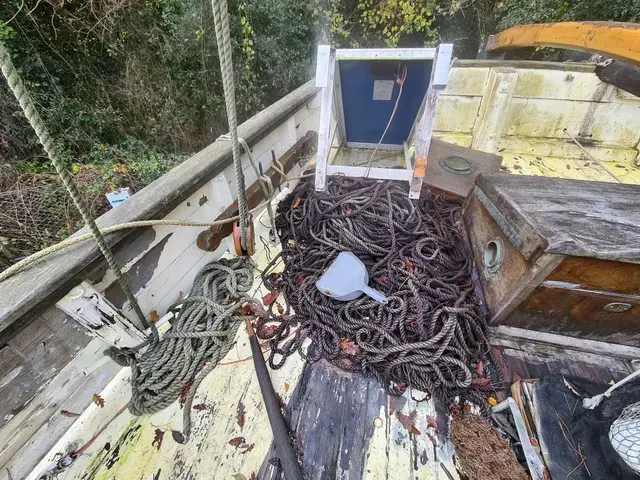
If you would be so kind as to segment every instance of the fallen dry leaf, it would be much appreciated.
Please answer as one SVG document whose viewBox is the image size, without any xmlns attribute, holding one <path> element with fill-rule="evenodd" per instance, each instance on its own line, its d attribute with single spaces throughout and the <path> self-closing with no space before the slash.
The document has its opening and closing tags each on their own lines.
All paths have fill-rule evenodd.
<svg viewBox="0 0 640 480">
<path fill-rule="evenodd" d="M 430 415 L 426 415 L 426 419 L 428 426 L 434 428 L 434 429 L 437 434 L 439 431 L 438 423 L 436 419 L 432 416 Z"/>
<path fill-rule="evenodd" d="M 181 390 L 181 393 L 178 400 L 181 408 L 182 408 L 185 402 L 190 389 L 191 383 L 189 382 L 183 386 Z"/>
<path fill-rule="evenodd" d="M 245 424 L 245 412 L 246 414 L 245 408 L 242 402 L 240 401 L 239 401 L 237 409 L 237 414 L 236 416 L 237 420 L 237 424 L 241 427 L 241 431 Z"/>
<path fill-rule="evenodd" d="M 359 350 L 357 345 L 348 339 L 345 338 L 341 338 L 340 341 L 339 345 L 341 350 L 343 350 L 346 354 L 351 355 L 355 355 L 357 354 Z"/>
<path fill-rule="evenodd" d="M 241 445 L 246 444 L 246 441 L 244 437 L 234 437 L 236 438 L 232 438 L 228 443 L 236 448 L 240 447 Z"/>
<path fill-rule="evenodd" d="M 175 441 L 180 444 L 184 444 L 186 441 L 185 437 L 184 436 L 181 432 L 176 430 L 172 430 L 172 437 L 174 440 Z"/>
<path fill-rule="evenodd" d="M 300 198 L 302 197 L 298 197 L 294 202 L 293 206 L 292 204 L 292 209 L 296 209 L 300 204 L 302 199 Z"/>
<path fill-rule="evenodd" d="M 257 476 L 255 472 L 252 472 L 250 476 L 250 480 L 257 480 Z"/>
<path fill-rule="evenodd" d="M 153 441 L 151 445 L 156 446 L 157 450 L 159 450 L 161 446 L 165 432 L 162 430 L 158 428 L 156 428 L 154 437 Z"/>
<path fill-rule="evenodd" d="M 268 325 L 261 325 L 258 332 L 258 336 L 264 339 L 268 339 L 272 337 L 276 332 L 278 328 L 278 325 L 274 324 L 270 324 Z"/>
<path fill-rule="evenodd" d="M 563 376 L 563 383 L 566 388 L 567 388 L 578 397 L 582 396 L 576 390 Z"/>
<path fill-rule="evenodd" d="M 160 317 L 157 311 L 156 310 L 152 310 L 150 314 L 152 323 L 157 323 L 160 319 Z"/>
<path fill-rule="evenodd" d="M 248 315 L 250 315 L 252 312 L 251 306 L 248 304 L 245 305 L 237 309 L 237 312 L 241 314 Z"/>
<path fill-rule="evenodd" d="M 477 378 L 472 380 L 471 385 L 476 386 L 488 386 L 490 383 L 490 379 L 486 378 Z"/>
<path fill-rule="evenodd" d="M 414 273 L 414 263 L 409 260 L 407 260 L 405 266 L 408 272 L 412 274 Z"/>
<path fill-rule="evenodd" d="M 263 305 L 265 306 L 269 306 L 273 304 L 278 297 L 279 296 L 279 292 L 274 292 L 272 291 L 265 295 L 262 299 Z"/>
<path fill-rule="evenodd" d="M 267 318 L 269 317 L 269 313 L 263 308 L 263 306 L 256 302 L 254 302 L 249 305 L 254 316 L 258 318 Z"/>
<path fill-rule="evenodd" d="M 198 411 L 206 410 L 210 410 L 212 409 L 212 405 L 208 404 L 198 404 L 193 406 L 192 405 L 192 409 Z"/>
<path fill-rule="evenodd" d="M 80 415 L 80 414 L 72 412 L 66 410 L 62 410 L 60 411 L 61 415 L 62 415 L 66 417 L 72 417 L 70 418 L 79 417 Z M 104 404 L 104 401 L 103 402 Z"/>
<path fill-rule="evenodd" d="M 92 402 L 98 406 L 104 409 L 105 401 L 99 394 L 94 393 L 92 397 Z"/>
<path fill-rule="evenodd" d="M 415 415 L 415 410 L 409 415 L 405 415 L 396 410 L 395 416 L 402 425 L 410 434 L 419 435 L 422 433 L 415 427 L 413 423 L 413 419 Z"/>
<path fill-rule="evenodd" d="M 290 384 L 286 382 L 285 381 L 284 386 L 285 393 L 287 393 L 290 387 Z"/>
<path fill-rule="evenodd" d="M 276 302 L 276 305 L 278 312 L 279 315 L 283 315 L 285 311 L 284 307 L 278 302 Z"/>
<path fill-rule="evenodd" d="M 249 445 L 243 445 L 240 447 L 245 449 L 243 451 L 242 449 L 239 453 L 244 454 L 248 453 L 254 449 L 255 444 L 253 443 Z"/>
</svg>

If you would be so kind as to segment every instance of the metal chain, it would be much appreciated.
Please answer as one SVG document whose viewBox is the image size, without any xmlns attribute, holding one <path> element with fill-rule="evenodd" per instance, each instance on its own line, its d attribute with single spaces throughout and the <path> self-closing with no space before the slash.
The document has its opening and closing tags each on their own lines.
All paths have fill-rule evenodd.
<svg viewBox="0 0 640 480">
<path fill-rule="evenodd" d="M 240 217 L 239 221 L 241 232 L 241 245 L 243 249 L 247 248 L 247 240 L 249 221 L 249 210 L 238 138 L 235 96 L 235 90 L 228 13 L 227 0 L 212 0 L 212 5 L 218 50 L 229 128 L 229 133 L 231 138 L 233 159 L 234 164 L 238 197 L 238 206 Z"/>
<path fill-rule="evenodd" d="M 9 87 L 22 108 L 24 114 L 37 135 L 39 140 L 69 193 L 76 207 L 81 214 L 107 262 L 108 266 L 115 274 L 118 281 L 130 304 L 146 329 L 151 325 L 147 321 L 116 262 L 110 249 L 91 215 L 87 206 L 71 176 L 60 159 L 57 149 L 32 99 L 24 85 L 12 61 L 9 53 L 4 44 L 0 40 L 0 67 Z"/>
</svg>

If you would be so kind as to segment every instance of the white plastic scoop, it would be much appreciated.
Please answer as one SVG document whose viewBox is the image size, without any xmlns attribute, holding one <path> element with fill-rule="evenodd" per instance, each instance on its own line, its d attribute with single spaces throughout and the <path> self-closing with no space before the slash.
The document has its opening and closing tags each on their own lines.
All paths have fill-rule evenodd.
<svg viewBox="0 0 640 480">
<path fill-rule="evenodd" d="M 369 277 L 366 267 L 361 260 L 351 252 L 347 251 L 342 251 L 323 275 L 316 283 L 316 287 L 324 294 L 339 301 L 350 301 L 358 298 L 364 293 L 373 299 L 383 304 L 387 304 L 388 300 L 383 294 L 368 286 Z"/>
</svg>

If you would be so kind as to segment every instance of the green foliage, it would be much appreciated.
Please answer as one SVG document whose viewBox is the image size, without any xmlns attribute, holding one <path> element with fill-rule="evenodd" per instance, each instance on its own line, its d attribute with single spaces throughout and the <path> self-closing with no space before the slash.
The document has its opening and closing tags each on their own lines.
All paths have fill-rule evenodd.
<svg viewBox="0 0 640 480">
<path fill-rule="evenodd" d="M 571 0 L 503 0 L 498 2 L 494 11 L 495 15 L 498 20 L 498 30 L 526 24 L 568 21 L 605 21 L 640 22 L 640 2 L 631 0 L 583 0 L 579 1 Z"/>
<path fill-rule="evenodd" d="M 320 38 L 325 42 L 330 41 L 333 46 L 340 48 L 351 47 L 355 48 L 366 47 L 429 46 L 433 44 L 438 35 L 435 25 L 437 15 L 444 17 L 449 16 L 449 12 L 441 6 L 438 0 L 387 0 L 383 1 L 373 0 L 313 0 L 314 23 L 317 28 L 327 33 Z"/>
<path fill-rule="evenodd" d="M 62 2 L 31 0 L 6 0 L 0 4 L 0 38 L 8 46 L 24 80 L 36 100 L 51 131 L 71 163 L 84 164 L 93 160 L 99 144 L 122 148 L 123 143 L 135 139 L 151 150 L 191 155 L 228 130 L 210 0 L 92 0 L 90 9 L 85 2 Z M 637 1 L 501 0 L 229 0 L 238 117 L 243 121 L 312 77 L 316 45 L 327 41 L 338 47 L 426 46 L 441 41 L 456 41 L 458 56 L 474 55 L 478 38 L 510 26 L 527 23 L 572 20 L 601 20 L 640 21 L 640 5 Z M 25 164 L 19 169 L 42 172 L 49 168 L 42 151 L 4 82 L 0 82 L 0 163 Z"/>
<path fill-rule="evenodd" d="M 0 19 L 10 19 L 9 24 L 0 22 L 0 36 L 8 46 L 25 82 L 38 104 L 53 135 L 80 164 L 98 144 L 119 145 L 129 137 L 138 139 L 150 148 L 183 154 L 194 153 L 228 130 L 226 118 L 210 0 L 93 0 L 89 9 L 84 2 L 64 2 L 64 8 L 53 7 L 57 3 L 34 0 L 10 0 L 0 4 Z M 229 4 L 238 115 L 241 122 L 308 80 L 311 76 L 314 52 L 311 11 L 308 5 L 294 0 L 230 0 Z M 41 150 L 5 84 L 0 81 L 0 163 L 26 163 L 33 169 L 35 162 L 44 161 Z"/>
<path fill-rule="evenodd" d="M 402 34 L 422 33 L 427 39 L 435 39 L 437 33 L 433 27 L 434 19 L 434 11 L 438 8 L 434 1 L 415 2 L 408 0 L 390 0 L 383 2 L 371 0 L 363 0 L 358 5 L 361 15 L 360 22 L 365 32 L 372 31 L 380 33 L 389 47 L 397 47 Z"/>
</svg>

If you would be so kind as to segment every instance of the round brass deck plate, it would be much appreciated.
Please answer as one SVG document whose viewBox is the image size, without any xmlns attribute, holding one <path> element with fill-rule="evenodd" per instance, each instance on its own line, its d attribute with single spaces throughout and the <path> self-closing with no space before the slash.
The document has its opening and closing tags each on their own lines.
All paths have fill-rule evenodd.
<svg viewBox="0 0 640 480">
<path fill-rule="evenodd" d="M 445 158 L 440 159 L 440 166 L 445 170 L 451 173 L 461 175 L 466 175 L 475 172 L 476 168 L 472 162 L 462 157 L 456 156 L 443 157 Z"/>
</svg>

